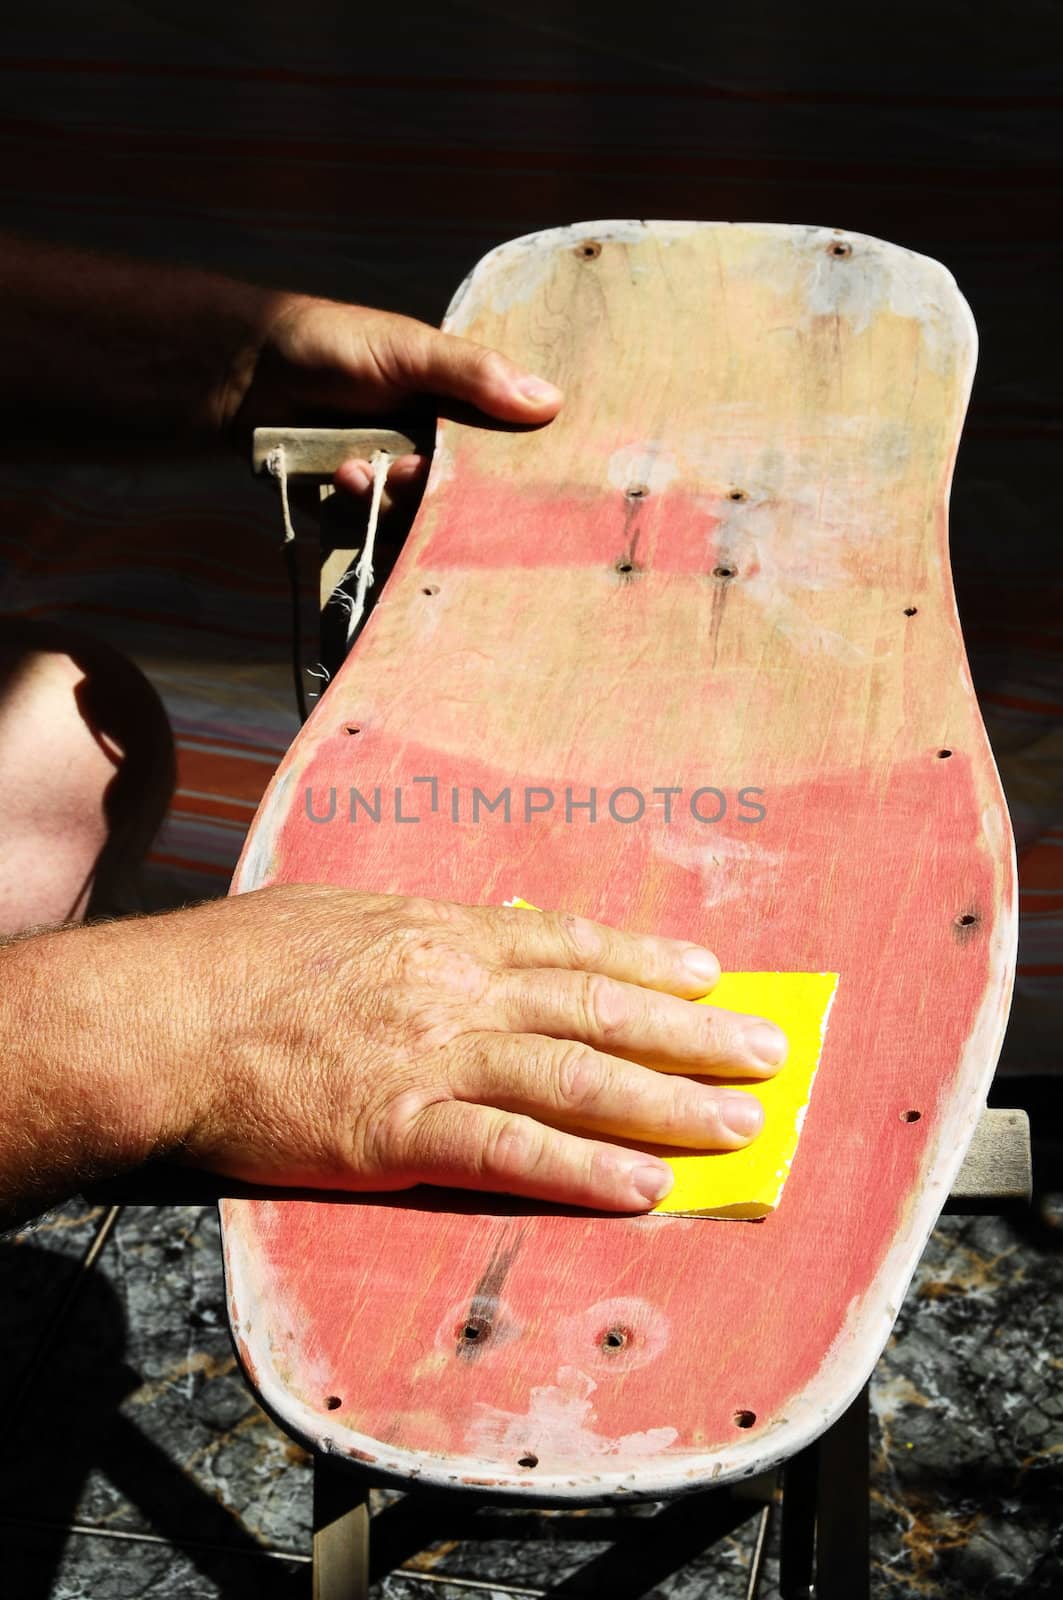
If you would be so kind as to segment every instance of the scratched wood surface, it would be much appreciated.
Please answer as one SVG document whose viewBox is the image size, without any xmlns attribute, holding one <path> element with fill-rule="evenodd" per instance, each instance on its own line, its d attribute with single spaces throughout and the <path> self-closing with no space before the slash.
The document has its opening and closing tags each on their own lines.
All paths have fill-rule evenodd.
<svg viewBox="0 0 1063 1600">
<path fill-rule="evenodd" d="M 942 266 L 866 236 L 801 227 L 623 222 L 582 225 L 511 242 L 485 258 L 456 296 L 446 326 L 497 346 L 564 386 L 568 403 L 550 427 L 527 435 L 442 423 L 427 493 L 404 552 L 356 648 L 281 766 L 250 834 L 234 888 L 304 879 L 496 904 L 511 896 L 710 943 L 728 969 L 832 970 L 841 974 L 812 1105 L 780 1211 L 761 1223 L 587 1216 L 424 1192 L 376 1200 L 281 1198 L 222 1202 L 231 1318 L 244 1366 L 268 1407 L 299 1437 L 393 1476 L 562 1499 L 659 1494 L 755 1472 L 791 1454 L 844 1410 L 873 1367 L 984 1102 L 1006 1019 L 1014 957 L 1013 856 L 1008 818 L 970 685 L 952 594 L 947 542 L 947 494 L 976 355 L 973 319 Z M 473 789 L 512 804 L 473 819 Z M 597 790 L 598 813 L 564 807 Z"/>
</svg>

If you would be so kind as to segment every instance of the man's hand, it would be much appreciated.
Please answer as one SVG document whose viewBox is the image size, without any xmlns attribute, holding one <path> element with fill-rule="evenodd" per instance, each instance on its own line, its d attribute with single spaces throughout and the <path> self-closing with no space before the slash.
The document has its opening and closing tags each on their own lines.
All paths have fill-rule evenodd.
<svg viewBox="0 0 1063 1600">
<path fill-rule="evenodd" d="M 552 419 L 561 405 L 561 392 L 546 380 L 521 370 L 499 352 L 401 315 L 302 296 L 290 296 L 279 308 L 257 347 L 239 357 L 230 406 L 240 397 L 230 423 L 241 436 L 257 426 L 280 426 L 335 412 L 380 419 L 425 396 L 463 404 L 506 423 L 542 424 Z M 351 461 L 336 474 L 337 486 L 361 493 L 369 487 L 370 473 L 367 464 Z M 409 455 L 391 464 L 388 482 L 396 488 L 422 474 L 425 460 Z"/>
<path fill-rule="evenodd" d="M 164 916 L 45 933 L 0 949 L 0 1032 L 5 1041 L 5 1116 L 0 1131 L 0 1210 L 14 1217 L 155 1154 L 177 1152 L 224 1173 L 282 1184 L 385 1190 L 424 1181 L 490 1189 L 613 1210 L 645 1210 L 665 1192 L 665 1164 L 613 1142 L 627 1138 L 699 1148 L 735 1148 L 757 1131 L 761 1111 L 752 1099 L 692 1081 L 690 1074 L 769 1075 L 786 1048 L 777 1029 L 685 1002 L 710 990 L 719 970 L 709 953 L 674 941 L 622 934 L 579 919 L 370 896 L 337 889 L 287 886 Z M 0 270 L 0 359 L 25 421 L 35 413 L 170 434 L 181 428 L 222 435 L 325 413 L 377 418 L 420 396 L 461 403 L 508 423 L 546 423 L 561 405 L 559 391 L 489 350 L 400 316 L 235 283 L 231 279 L 6 240 Z M 364 469 L 349 463 L 336 481 L 356 489 Z M 411 457 L 391 473 L 399 483 L 421 464 Z"/>
<path fill-rule="evenodd" d="M 313 422 L 341 414 L 375 421 L 419 398 L 458 402 L 506 423 L 540 424 L 549 421 L 561 405 L 559 392 L 498 354 L 404 316 L 249 284 L 214 273 L 102 255 L 6 236 L 0 238 L 0 364 L 9 394 L 18 397 L 11 424 L 31 428 L 46 418 L 50 438 L 65 423 L 81 438 L 100 428 L 120 435 L 189 433 L 242 440 L 255 425 Z M 411 457 L 390 472 L 394 482 L 416 475 L 422 463 Z M 359 472 L 352 466 L 346 487 L 359 488 Z"/>
<path fill-rule="evenodd" d="M 786 1046 L 777 1028 L 687 1001 L 711 990 L 720 969 L 709 951 L 672 939 L 627 934 L 576 917 L 369 895 L 327 887 L 285 885 L 167 915 L 70 929 L 0 951 L 10 978 L 0 989 L 10 1002 L 21 995 L 21 1030 L 15 1034 L 26 1082 L 0 1169 L 7 1174 L 9 1203 L 17 1200 L 18 1151 L 33 1157 L 24 1186 L 52 1165 L 52 1188 L 69 1191 L 94 1172 L 135 1164 L 152 1153 L 180 1153 L 189 1161 L 244 1180 L 350 1190 L 396 1190 L 420 1182 L 486 1189 L 613 1211 L 645 1211 L 667 1192 L 670 1174 L 663 1161 L 624 1147 L 625 1138 L 694 1148 L 738 1148 L 760 1127 L 760 1106 L 750 1096 L 692 1080 L 693 1073 L 762 1078 L 773 1074 Z M 7 1039 L 20 1016 L 4 1017 Z"/>
</svg>

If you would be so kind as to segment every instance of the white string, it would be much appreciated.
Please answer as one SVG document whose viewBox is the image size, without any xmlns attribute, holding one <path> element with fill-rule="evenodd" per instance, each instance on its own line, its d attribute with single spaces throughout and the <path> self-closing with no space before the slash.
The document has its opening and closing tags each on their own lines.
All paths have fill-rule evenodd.
<svg viewBox="0 0 1063 1600">
<path fill-rule="evenodd" d="M 368 523 L 364 546 L 354 570 L 356 589 L 353 597 L 340 585 L 330 599 L 348 609 L 346 643 L 350 644 L 365 611 L 368 591 L 373 582 L 373 556 L 381 503 L 392 456 L 385 451 L 375 451 L 368 461 L 374 475 Z M 281 498 L 285 546 L 294 542 L 295 533 L 291 518 L 288 495 L 288 479 L 284 445 L 278 445 L 266 457 L 265 468 L 278 482 Z"/>
<path fill-rule="evenodd" d="M 330 674 L 328 670 L 321 662 L 314 666 L 308 666 L 304 668 L 305 675 L 322 683 L 323 687 L 327 686 L 330 680 Z M 320 697 L 323 691 L 310 691 L 307 699 L 315 699 Z"/>
<path fill-rule="evenodd" d="M 373 558 L 377 528 L 383 493 L 392 457 L 385 451 L 376 451 L 370 458 L 369 464 L 373 473 L 373 485 L 369 517 L 364 547 L 355 568 L 356 592 L 350 603 L 346 640 L 349 646 L 365 611 L 368 588 L 373 584 Z"/>
<path fill-rule="evenodd" d="M 270 452 L 266 459 L 266 470 L 278 480 L 281 498 L 283 522 L 285 535 L 284 545 L 295 541 L 295 533 L 290 514 L 287 485 L 287 472 L 284 446 L 280 445 Z"/>
</svg>

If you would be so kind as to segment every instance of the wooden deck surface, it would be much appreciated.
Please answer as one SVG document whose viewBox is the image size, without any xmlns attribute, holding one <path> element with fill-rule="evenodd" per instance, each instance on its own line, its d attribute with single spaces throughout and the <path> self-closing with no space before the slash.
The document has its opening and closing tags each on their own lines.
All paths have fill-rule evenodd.
<svg viewBox="0 0 1063 1600">
<path fill-rule="evenodd" d="M 763 1223 L 586 1217 L 421 1193 L 370 1201 L 279 1199 L 223 1203 L 233 1326 L 245 1364 L 267 1405 L 299 1436 L 391 1474 L 559 1498 L 664 1492 L 753 1472 L 790 1454 L 841 1411 L 871 1370 L 979 1114 L 1002 1037 L 1015 955 L 1011 830 L 969 682 L 953 601 L 947 548 L 946 497 L 974 363 L 974 324 L 950 277 L 938 264 L 857 234 L 752 225 L 601 223 L 520 239 L 485 258 L 455 301 L 446 326 L 500 346 L 566 388 L 567 405 L 554 425 L 528 435 L 441 424 L 428 492 L 405 551 L 355 651 L 282 765 L 250 835 L 235 887 L 302 879 L 496 904 L 514 894 L 628 926 L 705 940 L 730 970 L 832 970 L 840 975 L 814 1098 L 782 1206 Z M 487 1331 L 471 1345 L 461 1334 L 472 1317 Z"/>
</svg>

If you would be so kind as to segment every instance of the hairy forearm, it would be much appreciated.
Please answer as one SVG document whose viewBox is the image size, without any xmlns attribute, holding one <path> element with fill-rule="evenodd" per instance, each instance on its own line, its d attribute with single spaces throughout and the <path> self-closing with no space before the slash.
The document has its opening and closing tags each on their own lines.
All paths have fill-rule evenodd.
<svg viewBox="0 0 1063 1600">
<path fill-rule="evenodd" d="M 153 958 L 153 918 L 74 928 L 17 939 L 0 949 L 0 1036 L 3 1040 L 0 1134 L 0 1227 L 11 1227 L 75 1192 L 88 1182 L 132 1168 L 156 1153 L 179 1146 L 185 1129 L 182 1069 L 187 1031 L 181 1014 L 186 1003 L 183 980 L 174 985 L 172 969 Z"/>
<path fill-rule="evenodd" d="M 265 334 L 293 297 L 205 272 L 94 254 L 0 235 L 0 369 L 8 428 L 39 428 L 45 418 L 51 428 L 156 433 L 223 434 L 235 416 Z"/>
<path fill-rule="evenodd" d="M 6 1056 L 0 1087 L 0 1218 L 9 1225 L 91 1181 L 164 1153 L 239 1180 L 303 1187 L 381 1191 L 428 1183 L 492 1190 L 615 1211 L 646 1210 L 672 1181 L 666 1165 L 629 1141 L 704 1149 L 737 1149 L 755 1135 L 763 1114 L 748 1093 L 692 1081 L 692 1077 L 769 1078 L 786 1054 L 783 1035 L 766 1020 L 692 1004 L 719 977 L 717 958 L 688 942 L 622 933 L 569 916 L 364 894 L 328 886 L 290 883 L 181 910 L 27 938 L 0 949 L 0 1020 Z"/>
</svg>

